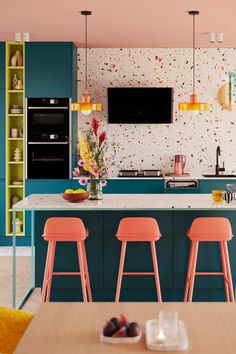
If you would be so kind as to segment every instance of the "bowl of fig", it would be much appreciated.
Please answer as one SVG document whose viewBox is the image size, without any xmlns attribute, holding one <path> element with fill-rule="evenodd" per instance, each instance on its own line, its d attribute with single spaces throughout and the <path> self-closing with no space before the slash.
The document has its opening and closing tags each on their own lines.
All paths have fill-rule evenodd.
<svg viewBox="0 0 236 354">
<path fill-rule="evenodd" d="M 115 344 L 130 343 L 136 343 L 140 340 L 142 333 L 141 329 L 138 323 L 136 322 L 129 322 L 129 321 L 122 313 L 119 318 L 115 317 L 113 317 L 105 324 L 101 333 L 101 341 L 105 343 Z"/>
</svg>

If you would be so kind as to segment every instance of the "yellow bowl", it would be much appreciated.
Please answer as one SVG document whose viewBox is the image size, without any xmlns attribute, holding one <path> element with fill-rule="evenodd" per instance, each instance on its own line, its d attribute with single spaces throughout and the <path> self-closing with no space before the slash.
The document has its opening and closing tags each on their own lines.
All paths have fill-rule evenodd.
<svg viewBox="0 0 236 354">
<path fill-rule="evenodd" d="M 212 193 L 212 197 L 215 202 L 223 202 L 224 200 L 222 195 L 224 191 L 225 190 L 213 190 Z"/>
</svg>

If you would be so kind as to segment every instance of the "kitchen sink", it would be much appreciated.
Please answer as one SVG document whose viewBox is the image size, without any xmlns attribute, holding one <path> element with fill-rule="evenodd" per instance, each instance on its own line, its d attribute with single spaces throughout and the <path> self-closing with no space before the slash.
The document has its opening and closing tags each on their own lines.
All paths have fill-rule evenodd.
<svg viewBox="0 0 236 354">
<path fill-rule="evenodd" d="M 219 175 L 211 174 L 213 175 L 209 174 L 210 175 L 206 174 L 208 175 L 202 175 L 203 177 L 210 178 L 236 178 L 236 175 L 234 174 L 229 174 Z"/>
</svg>

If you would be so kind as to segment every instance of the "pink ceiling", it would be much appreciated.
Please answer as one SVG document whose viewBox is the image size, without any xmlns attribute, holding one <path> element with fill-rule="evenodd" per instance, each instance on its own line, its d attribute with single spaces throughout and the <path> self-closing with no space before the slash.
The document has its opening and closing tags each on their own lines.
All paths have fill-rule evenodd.
<svg viewBox="0 0 236 354">
<path fill-rule="evenodd" d="M 94 13 L 89 18 L 89 46 L 94 47 L 191 47 L 191 19 L 187 12 L 189 10 L 199 10 L 200 14 L 196 20 L 197 30 L 196 45 L 200 47 L 236 47 L 236 28 L 235 24 L 236 0 L 226 0 L 222 1 L 216 0 L 149 0 L 0 0 L 0 41 L 13 40 L 15 32 L 30 32 L 30 41 L 72 41 L 77 43 L 79 47 L 84 45 L 84 18 L 77 11 L 90 10 Z M 207 32 L 224 32 L 225 39 L 223 44 L 209 44 Z"/>
</svg>

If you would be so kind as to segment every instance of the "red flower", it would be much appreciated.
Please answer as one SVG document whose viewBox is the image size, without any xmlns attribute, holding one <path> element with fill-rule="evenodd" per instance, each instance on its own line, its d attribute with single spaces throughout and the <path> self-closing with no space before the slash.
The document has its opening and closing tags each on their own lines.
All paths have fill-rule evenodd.
<svg viewBox="0 0 236 354">
<path fill-rule="evenodd" d="M 105 140 L 106 138 L 106 132 L 104 131 L 100 133 L 99 138 L 99 145 L 100 147 Z"/>
<path fill-rule="evenodd" d="M 92 127 L 95 135 L 97 136 L 97 133 L 100 125 L 98 120 L 94 117 L 92 120 Z"/>
</svg>

